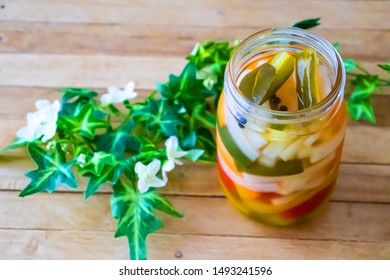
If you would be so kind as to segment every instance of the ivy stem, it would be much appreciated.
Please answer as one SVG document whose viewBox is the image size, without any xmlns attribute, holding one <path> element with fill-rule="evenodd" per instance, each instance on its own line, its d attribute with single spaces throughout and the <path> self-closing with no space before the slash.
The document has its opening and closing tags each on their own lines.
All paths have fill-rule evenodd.
<svg viewBox="0 0 390 280">
<path fill-rule="evenodd" d="M 370 75 L 371 77 L 371 75 L 367 70 L 360 66 L 361 65 L 356 64 L 356 68 L 360 70 L 366 74 L 366 75 Z"/>
</svg>

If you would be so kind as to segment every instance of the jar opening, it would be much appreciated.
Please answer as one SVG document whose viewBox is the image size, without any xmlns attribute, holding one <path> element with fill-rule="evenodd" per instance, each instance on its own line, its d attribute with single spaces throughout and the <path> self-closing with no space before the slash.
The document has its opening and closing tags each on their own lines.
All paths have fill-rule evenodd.
<svg viewBox="0 0 390 280">
<path fill-rule="evenodd" d="M 304 30 L 290 27 L 292 28 L 278 28 L 262 30 L 252 35 L 243 41 L 234 51 L 225 71 L 225 84 L 224 91 L 228 102 L 234 107 L 234 111 L 249 114 L 255 119 L 266 120 L 276 123 L 296 123 L 309 120 L 312 118 L 325 114 L 331 110 L 336 106 L 340 106 L 341 102 L 336 102 L 343 98 L 343 91 L 345 84 L 345 72 L 343 62 L 339 54 L 329 42 L 310 33 Z M 267 53 L 282 50 L 290 52 L 297 52 L 309 47 L 315 49 L 319 55 L 320 60 L 326 68 L 332 82 L 330 91 L 321 101 L 310 108 L 303 109 L 295 111 L 280 111 L 274 110 L 255 104 L 240 91 L 238 83 L 238 78 L 245 66 L 257 57 L 266 55 Z"/>
</svg>

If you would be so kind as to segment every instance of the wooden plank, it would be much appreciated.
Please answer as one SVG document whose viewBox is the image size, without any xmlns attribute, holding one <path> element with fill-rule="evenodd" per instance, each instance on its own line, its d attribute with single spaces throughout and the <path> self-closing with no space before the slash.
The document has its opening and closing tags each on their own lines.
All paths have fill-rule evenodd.
<svg viewBox="0 0 390 280">
<path fill-rule="evenodd" d="M 390 165 L 348 164 L 341 164 L 339 177 L 336 190 L 332 200 L 337 201 L 368 202 L 390 203 L 390 188 L 388 188 L 390 180 Z M 216 165 L 212 164 L 187 163 L 183 166 L 179 167 L 169 174 L 169 183 L 167 187 L 162 189 L 162 193 L 176 195 L 207 196 L 224 196 L 218 184 Z M 34 163 L 27 157 L 27 150 L 22 157 L 0 157 L 0 190 L 20 190 L 26 187 L 29 181 L 23 174 L 35 168 Z M 87 179 L 80 177 L 78 179 L 79 189 L 75 191 L 84 191 L 87 184 Z M 111 186 L 105 184 L 100 191 L 106 193 L 111 193 Z M 62 188 L 58 191 L 72 191 L 66 188 Z"/>
<path fill-rule="evenodd" d="M 268 238 L 254 238 L 206 236 L 152 234 L 148 239 L 148 259 L 175 259 L 175 253 L 179 250 L 182 254 L 182 259 L 197 259 L 201 260 L 210 259 L 223 260 L 236 259 L 298 259 L 341 259 L 351 260 L 388 259 L 390 252 L 390 245 L 377 243 L 330 241 L 313 241 L 290 239 L 283 240 Z M 6 230 L 0 230 L 0 243 L 1 259 L 89 259 L 93 260 L 100 259 L 128 259 L 127 242 L 124 238 L 118 239 L 112 239 L 112 233 L 98 232 L 48 231 L 40 230 L 32 231 Z"/>
<path fill-rule="evenodd" d="M 173 205 L 184 215 L 184 219 L 177 219 L 161 215 L 165 226 L 160 232 L 174 234 L 189 234 L 204 235 L 260 237 L 295 239 L 298 235 L 300 239 L 323 240 L 336 240 L 374 242 L 385 242 L 390 243 L 390 237 L 387 232 L 390 225 L 390 218 L 388 214 L 390 210 L 390 204 L 349 203 L 339 202 L 331 202 L 325 211 L 309 222 L 298 226 L 283 229 L 266 226 L 250 220 L 240 214 L 227 203 L 225 198 L 215 197 L 178 197 L 167 196 Z M 17 197 L 17 192 L 9 192 L 1 191 L 0 196 L 0 216 L 7 218 L 0 220 L 0 229 L 36 229 L 86 231 L 114 231 L 116 222 L 111 216 L 111 212 L 108 194 L 99 194 L 85 201 L 80 194 L 72 193 L 41 194 L 24 199 Z M 365 224 L 363 229 L 361 223 Z"/>
<path fill-rule="evenodd" d="M 348 126 L 346 134 L 342 161 L 345 163 L 359 163 L 382 164 L 390 164 L 390 128 L 386 127 L 356 125 Z M 17 130 L 25 125 L 25 120 L 5 120 L 0 123 L 0 147 L 4 147 L 13 141 Z M 14 155 L 22 155 L 21 151 L 17 150 L 10 153 Z"/>
<path fill-rule="evenodd" d="M 132 56 L 124 57 L 99 55 L 93 56 L 71 55 L 0 54 L 0 86 L 29 86 L 62 87 L 70 86 L 77 87 L 101 87 L 105 88 L 112 85 L 124 85 L 130 80 L 135 80 L 139 88 L 154 88 L 157 81 L 166 81 L 169 73 L 174 73 L 179 74 L 183 68 L 185 64 L 184 58 L 172 57 L 144 57 Z"/>
<path fill-rule="evenodd" d="M 13 53 L 75 54 L 138 55 L 164 56 L 169 55 L 183 57 L 189 53 L 196 42 L 210 40 L 228 40 L 243 39 L 259 30 L 267 28 L 266 25 L 255 27 L 226 27 L 182 26 L 174 25 L 168 28 L 154 25 L 132 25 L 72 24 L 50 23 L 0 22 L 0 52 Z M 309 31 L 332 42 L 341 42 L 341 54 L 345 57 L 352 57 L 360 61 L 385 61 L 389 59 L 387 49 L 383 47 L 390 41 L 390 30 L 363 30 L 353 29 L 346 32 L 342 29 L 324 28 L 320 26 Z M 58 44 L 58 37 L 61 37 L 61 44 Z"/>
<path fill-rule="evenodd" d="M 276 1 L 266 0 L 264 1 L 247 1 L 244 6 L 241 2 L 232 2 L 226 5 L 216 2 L 211 5 L 204 5 L 205 1 L 193 4 L 191 0 L 189 4 L 181 1 L 177 1 L 168 6 L 164 3 L 149 5 L 149 3 L 140 1 L 132 6 L 128 5 L 124 6 L 105 2 L 92 5 L 83 3 L 30 3 L 10 2 L 1 10 L 0 20 L 7 21 L 48 22 L 107 23 L 113 24 L 120 23 L 130 24 L 147 23 L 153 25 L 240 26 L 259 26 L 259 19 L 267 19 L 268 26 L 275 26 L 286 25 L 286 17 L 293 22 L 306 18 L 317 16 L 323 17 L 324 27 L 352 29 L 358 28 L 369 29 L 385 29 L 390 27 L 386 12 L 390 7 L 390 2 L 340 1 L 330 1 L 325 5 L 319 1 Z M 191 13 L 185 12 L 172 12 L 172 4 L 179 10 L 191 9 Z"/>
<path fill-rule="evenodd" d="M 0 95 L 1 105 L 0 118 L 3 120 L 24 120 L 27 112 L 35 111 L 35 101 L 41 99 L 47 99 L 53 102 L 53 101 L 62 97 L 62 93 L 56 92 L 56 88 L 26 87 L 0 87 Z M 385 87 L 383 91 L 372 96 L 372 102 L 375 112 L 376 118 L 376 122 L 375 126 L 390 126 L 390 115 L 388 112 L 388 108 L 390 108 L 390 87 Z M 138 94 L 137 98 L 133 99 L 132 102 L 143 101 L 150 93 L 151 89 L 140 89 L 137 82 L 136 85 L 136 90 Z M 349 125 L 368 125 L 368 122 L 360 122 L 350 121 Z M 92 88 L 96 91 L 102 94 L 108 91 L 106 88 Z M 19 101 L 15 107 L 15 100 Z M 117 85 L 121 87 L 125 85 Z"/>
<path fill-rule="evenodd" d="M 369 163 L 390 164 L 390 129 L 388 128 L 369 126 L 354 126 L 348 126 L 344 143 L 343 162 L 356 163 Z"/>
<path fill-rule="evenodd" d="M 157 81 L 166 81 L 170 73 L 180 74 L 186 62 L 183 57 L 131 56 L 85 55 L 55 55 L 23 54 L 0 54 L 0 86 L 18 86 L 41 87 L 65 87 L 69 86 L 78 87 L 101 87 L 105 88 L 111 85 L 125 85 L 130 79 L 136 81 L 139 88 L 155 88 Z M 386 73 L 378 68 L 374 62 L 367 62 L 362 65 L 374 74 L 378 74 L 385 78 Z"/>
</svg>

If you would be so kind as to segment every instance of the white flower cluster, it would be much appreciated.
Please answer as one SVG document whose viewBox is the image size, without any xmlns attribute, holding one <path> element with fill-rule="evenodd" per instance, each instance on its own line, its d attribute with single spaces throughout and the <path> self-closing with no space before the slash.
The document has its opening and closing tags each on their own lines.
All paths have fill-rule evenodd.
<svg viewBox="0 0 390 280">
<path fill-rule="evenodd" d="M 117 87 L 112 86 L 108 88 L 108 93 L 104 94 L 101 98 L 101 102 L 103 106 L 116 103 L 122 103 L 127 100 L 133 99 L 137 96 L 137 92 L 134 91 L 135 86 L 135 82 L 133 81 L 129 81 L 123 90 Z"/>
<path fill-rule="evenodd" d="M 184 164 L 178 158 L 182 158 L 189 153 L 180 149 L 178 142 L 178 138 L 175 136 L 171 136 L 166 140 L 165 144 L 166 148 L 167 160 L 162 167 L 162 174 L 163 180 L 156 176 L 161 167 L 161 160 L 155 159 L 147 165 L 142 164 L 141 162 L 137 162 L 135 166 L 135 171 L 139 178 L 137 186 L 140 192 L 143 193 L 147 191 L 151 187 L 161 187 L 165 186 L 168 180 L 167 177 L 167 173 L 173 170 L 176 164 L 180 165 Z"/>
<path fill-rule="evenodd" d="M 39 100 L 35 103 L 37 111 L 35 112 L 27 114 L 27 126 L 22 128 L 17 131 L 16 135 L 18 138 L 26 140 L 27 142 L 31 142 L 43 136 L 42 141 L 46 142 L 51 139 L 55 135 L 57 127 L 58 112 L 61 110 L 61 103 L 57 100 L 52 104 L 47 100 Z"/>
</svg>

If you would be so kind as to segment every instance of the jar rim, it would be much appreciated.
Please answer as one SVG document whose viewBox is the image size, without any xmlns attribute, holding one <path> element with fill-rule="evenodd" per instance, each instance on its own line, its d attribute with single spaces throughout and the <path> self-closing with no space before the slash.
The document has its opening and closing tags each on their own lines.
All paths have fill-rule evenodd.
<svg viewBox="0 0 390 280">
<path fill-rule="evenodd" d="M 330 42 L 322 38 L 312 34 L 303 29 L 292 27 L 286 27 L 282 28 L 272 28 L 261 30 L 251 35 L 242 41 L 234 50 L 225 70 L 225 81 L 227 77 L 230 80 L 234 90 L 238 93 L 233 97 L 237 103 L 237 105 L 246 111 L 254 112 L 258 118 L 267 117 L 271 116 L 282 121 L 288 119 L 291 123 L 291 119 L 302 120 L 303 118 L 308 119 L 314 116 L 318 116 L 318 114 L 336 104 L 338 99 L 343 97 L 343 91 L 345 84 L 345 71 L 343 61 L 340 55 Z M 237 57 L 240 52 L 244 50 L 246 46 L 252 42 L 255 42 L 260 45 L 261 41 L 269 41 L 273 38 L 275 40 L 283 39 L 293 42 L 300 42 L 315 48 L 318 51 L 329 61 L 334 65 L 336 70 L 335 79 L 331 89 L 324 99 L 310 108 L 301 109 L 296 111 L 279 111 L 270 109 L 256 104 L 251 101 L 241 92 L 234 76 L 234 67 L 233 62 Z"/>
</svg>

